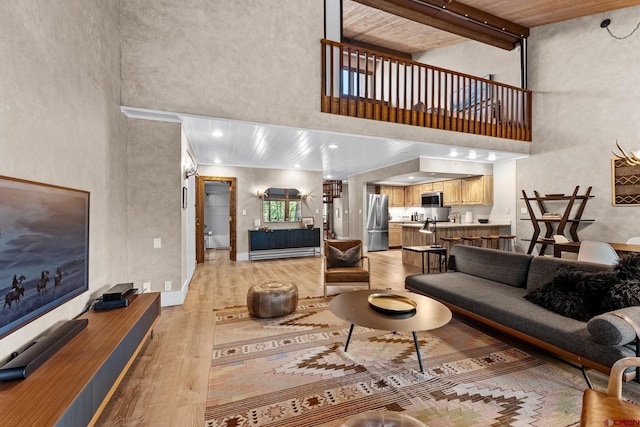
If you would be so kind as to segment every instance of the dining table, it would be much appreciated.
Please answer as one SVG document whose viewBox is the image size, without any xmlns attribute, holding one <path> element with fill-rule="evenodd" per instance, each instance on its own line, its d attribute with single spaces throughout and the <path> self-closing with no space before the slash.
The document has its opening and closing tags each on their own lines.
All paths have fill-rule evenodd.
<svg viewBox="0 0 640 427">
<path fill-rule="evenodd" d="M 576 242 L 555 243 L 553 247 L 554 247 L 554 257 L 560 258 L 562 252 L 569 252 L 578 253 L 580 247 L 581 241 L 574 241 Z M 636 252 L 640 253 L 640 245 L 636 244 L 619 243 L 611 242 L 607 242 L 619 255 Z"/>
</svg>

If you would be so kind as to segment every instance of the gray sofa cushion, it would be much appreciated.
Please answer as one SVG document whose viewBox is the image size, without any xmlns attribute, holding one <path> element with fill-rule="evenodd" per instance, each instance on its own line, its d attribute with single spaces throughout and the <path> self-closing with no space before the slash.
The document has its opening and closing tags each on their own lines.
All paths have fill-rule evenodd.
<svg viewBox="0 0 640 427">
<path fill-rule="evenodd" d="M 542 256 L 532 257 L 530 266 L 528 270 L 528 275 L 526 283 L 526 288 L 531 291 L 543 285 L 552 281 L 558 268 L 562 266 L 570 266 L 586 272 L 596 272 L 600 271 L 611 270 L 611 266 L 585 262 L 574 260 Z"/>
<path fill-rule="evenodd" d="M 587 329 L 596 342 L 605 345 L 624 345 L 633 342 L 636 337 L 636 333 L 633 327 L 626 321 L 612 313 L 620 313 L 628 318 L 637 325 L 640 325 L 640 310 L 636 307 L 630 307 L 617 310 L 594 317 L 587 323 Z"/>
<path fill-rule="evenodd" d="M 456 271 L 469 274 L 474 276 L 520 288 L 524 288 L 526 284 L 529 265 L 534 256 L 497 250 L 463 245 L 454 245 L 451 250 L 451 260 L 450 267 Z"/>
</svg>

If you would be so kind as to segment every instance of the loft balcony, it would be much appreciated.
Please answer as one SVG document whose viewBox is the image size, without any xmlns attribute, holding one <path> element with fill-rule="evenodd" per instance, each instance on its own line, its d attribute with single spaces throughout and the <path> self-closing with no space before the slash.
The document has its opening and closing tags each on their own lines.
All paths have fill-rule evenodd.
<svg viewBox="0 0 640 427">
<path fill-rule="evenodd" d="M 531 116 L 532 92 L 490 80 L 428 65 L 351 45 L 326 40 L 322 40 L 322 87 L 321 112 L 381 121 L 525 141 L 531 141 Z"/>
</svg>

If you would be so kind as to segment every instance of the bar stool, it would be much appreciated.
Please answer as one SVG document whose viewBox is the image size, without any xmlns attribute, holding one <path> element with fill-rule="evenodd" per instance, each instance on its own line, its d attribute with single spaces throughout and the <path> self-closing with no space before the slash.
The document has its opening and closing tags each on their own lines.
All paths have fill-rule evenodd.
<svg viewBox="0 0 640 427">
<path fill-rule="evenodd" d="M 448 252 L 449 252 L 454 244 L 460 243 L 461 239 L 462 238 L 458 236 L 455 236 L 451 237 L 439 237 L 442 242 L 444 247 L 447 248 Z"/>
<path fill-rule="evenodd" d="M 498 245 L 504 250 L 511 251 L 515 252 L 515 241 L 516 235 L 511 234 L 508 234 L 504 235 L 499 235 L 499 242 L 502 242 Z M 513 241 L 513 246 L 512 244 Z"/>
<path fill-rule="evenodd" d="M 480 236 L 462 236 L 461 238 L 464 243 L 468 245 L 475 246 L 481 246 L 482 242 Z"/>
<path fill-rule="evenodd" d="M 494 249 L 498 249 L 499 247 L 499 235 L 487 235 L 485 236 L 481 236 L 482 242 L 482 246 L 488 248 Z"/>
<path fill-rule="evenodd" d="M 448 263 L 452 246 L 461 242 L 461 237 L 457 236 L 452 236 L 454 237 L 440 237 L 441 242 L 443 243 L 443 248 L 444 246 L 447 250 L 447 257 L 445 262 L 446 262 L 445 266 L 446 266 L 448 270 Z"/>
</svg>

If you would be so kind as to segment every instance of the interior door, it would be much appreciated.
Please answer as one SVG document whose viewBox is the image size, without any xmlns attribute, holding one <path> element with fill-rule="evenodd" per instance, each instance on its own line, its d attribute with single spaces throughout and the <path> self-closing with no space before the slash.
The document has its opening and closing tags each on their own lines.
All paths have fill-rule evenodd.
<svg viewBox="0 0 640 427">
<path fill-rule="evenodd" d="M 196 176 L 197 195 L 196 196 L 196 258 L 198 263 L 204 262 L 204 254 L 205 250 L 204 237 L 204 205 L 205 181 L 223 181 L 229 183 L 229 243 L 230 249 L 229 251 L 230 261 L 237 261 L 236 227 L 237 218 L 236 214 L 237 196 L 237 178 L 233 177 Z"/>
</svg>

